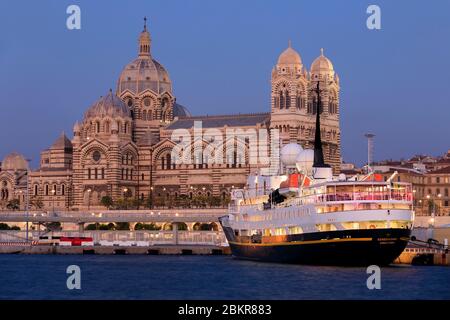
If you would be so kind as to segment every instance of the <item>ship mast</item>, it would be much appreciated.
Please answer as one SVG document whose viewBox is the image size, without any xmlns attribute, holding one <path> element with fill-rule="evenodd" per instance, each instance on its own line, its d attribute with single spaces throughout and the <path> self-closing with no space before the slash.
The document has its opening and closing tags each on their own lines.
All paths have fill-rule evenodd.
<svg viewBox="0 0 450 320">
<path fill-rule="evenodd" d="M 319 82 L 318 80 L 316 88 L 312 90 L 317 94 L 317 98 L 316 121 L 315 133 L 314 148 L 314 158 L 313 167 L 319 168 L 330 167 L 329 165 L 324 162 L 323 150 L 321 138 L 320 114 L 322 109 L 321 97 L 320 93 L 321 93 Z"/>
</svg>

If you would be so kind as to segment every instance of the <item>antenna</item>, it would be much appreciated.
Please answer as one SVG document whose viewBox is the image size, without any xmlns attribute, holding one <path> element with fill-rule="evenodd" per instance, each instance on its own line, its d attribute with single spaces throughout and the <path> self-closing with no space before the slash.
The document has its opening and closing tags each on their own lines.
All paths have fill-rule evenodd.
<svg viewBox="0 0 450 320">
<path fill-rule="evenodd" d="M 373 139 L 375 136 L 374 134 L 370 133 L 366 133 L 365 136 L 367 138 L 368 144 L 368 156 L 367 169 L 367 173 L 373 172 L 371 167 L 373 160 Z"/>
</svg>

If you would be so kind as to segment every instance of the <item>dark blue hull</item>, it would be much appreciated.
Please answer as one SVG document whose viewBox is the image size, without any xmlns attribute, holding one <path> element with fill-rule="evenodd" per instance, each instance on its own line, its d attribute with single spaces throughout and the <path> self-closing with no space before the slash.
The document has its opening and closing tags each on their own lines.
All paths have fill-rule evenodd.
<svg viewBox="0 0 450 320">
<path fill-rule="evenodd" d="M 293 235 L 287 236 L 284 241 L 276 242 L 266 242 L 252 243 L 252 238 L 237 237 L 231 228 L 224 228 L 233 256 L 240 259 L 273 262 L 318 265 L 339 265 L 352 266 L 385 265 L 392 263 L 401 253 L 408 243 L 411 230 L 407 229 L 379 229 L 332 231 Z"/>
</svg>

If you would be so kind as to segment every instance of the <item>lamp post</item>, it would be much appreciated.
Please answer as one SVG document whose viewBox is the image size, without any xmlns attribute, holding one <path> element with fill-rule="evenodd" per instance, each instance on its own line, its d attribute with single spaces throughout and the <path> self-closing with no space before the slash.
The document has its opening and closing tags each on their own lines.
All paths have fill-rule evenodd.
<svg viewBox="0 0 450 320">
<path fill-rule="evenodd" d="M 29 240 L 29 175 L 30 171 L 29 166 L 29 161 L 30 163 L 31 159 L 26 159 L 27 163 L 27 168 L 26 187 L 26 201 L 25 205 L 26 215 L 26 242 L 30 241 Z"/>
<path fill-rule="evenodd" d="M 124 188 L 123 190 L 124 194 L 125 204 L 125 208 L 127 211 L 128 207 L 127 198 L 128 188 Z"/>
<path fill-rule="evenodd" d="M 90 201 L 92 189 L 89 188 L 87 191 L 88 193 L 88 212 L 90 209 Z"/>
<path fill-rule="evenodd" d="M 150 188 L 150 209 L 153 209 L 153 189 L 154 189 L 152 185 Z"/>
<path fill-rule="evenodd" d="M 53 216 L 55 212 L 55 208 L 54 204 L 55 200 L 54 198 L 56 193 L 56 190 L 53 188 L 51 192 L 52 194 L 52 212 Z"/>
</svg>

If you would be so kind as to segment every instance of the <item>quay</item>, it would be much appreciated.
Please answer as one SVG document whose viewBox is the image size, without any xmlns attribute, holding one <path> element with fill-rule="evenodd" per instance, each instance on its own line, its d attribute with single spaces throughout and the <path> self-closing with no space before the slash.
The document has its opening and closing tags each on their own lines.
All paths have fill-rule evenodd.
<svg viewBox="0 0 450 320">
<path fill-rule="evenodd" d="M 159 245 L 142 247 L 138 246 L 74 246 L 68 247 L 64 246 L 42 245 L 21 245 L 1 246 L 0 244 L 0 254 L 54 254 L 69 255 L 73 254 L 77 255 L 86 254 L 109 255 L 227 255 L 231 253 L 229 247 L 216 246 L 212 245 Z"/>
<path fill-rule="evenodd" d="M 219 226 L 218 218 L 227 214 L 227 209 L 221 208 L 197 208 L 191 209 L 118 210 L 94 210 L 87 212 L 68 211 L 48 212 L 31 211 L 31 212 L 20 211 L 0 212 L 0 223 L 4 223 L 10 226 L 18 226 L 21 230 L 0 230 L 0 254 L 87 254 L 110 255 L 118 254 L 139 255 L 226 255 L 231 253 L 223 232 Z M 446 239 L 450 238 L 450 216 L 435 217 L 432 221 L 429 216 L 416 216 L 413 234 L 423 245 L 417 245 L 413 241 L 393 263 L 398 264 L 433 265 L 450 265 L 450 256 L 448 252 L 448 243 Z M 51 236 L 74 237 L 91 237 L 94 245 L 72 246 L 64 246 L 52 244 L 36 243 L 43 237 L 53 238 Z M 105 224 L 108 223 L 128 223 L 130 230 L 86 230 L 86 224 Z M 136 223 L 150 223 L 158 226 L 159 230 L 135 230 Z M 48 230 L 47 226 L 53 223 L 61 223 L 61 230 L 55 231 Z M 433 244 L 423 244 L 429 239 L 435 239 L 441 246 L 437 246 Z M 210 226 L 208 231 L 198 227 L 204 225 Z M 24 231 L 28 224 L 29 232 Z M 33 242 L 26 243 L 25 239 Z"/>
</svg>

